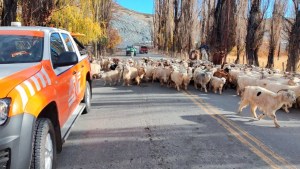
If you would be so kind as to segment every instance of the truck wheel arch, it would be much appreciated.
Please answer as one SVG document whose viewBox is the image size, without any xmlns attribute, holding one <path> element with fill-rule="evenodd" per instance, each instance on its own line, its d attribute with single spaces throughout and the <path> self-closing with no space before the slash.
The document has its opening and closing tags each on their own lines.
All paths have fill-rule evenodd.
<svg viewBox="0 0 300 169">
<path fill-rule="evenodd" d="M 61 137 L 61 133 L 60 124 L 59 122 L 58 111 L 56 103 L 54 101 L 50 103 L 41 111 L 41 112 L 37 118 L 46 118 L 50 120 L 51 121 L 54 128 L 56 141 L 56 148 L 58 153 L 60 153 L 62 150 L 62 145 L 63 143 Z"/>
</svg>

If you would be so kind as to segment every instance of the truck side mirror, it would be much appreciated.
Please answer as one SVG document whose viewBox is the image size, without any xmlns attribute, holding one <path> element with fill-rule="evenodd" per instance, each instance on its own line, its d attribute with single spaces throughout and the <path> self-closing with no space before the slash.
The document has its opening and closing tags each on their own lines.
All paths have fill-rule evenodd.
<svg viewBox="0 0 300 169">
<path fill-rule="evenodd" d="M 78 63 L 78 57 L 76 53 L 74 52 L 64 52 L 62 53 L 58 56 L 56 61 L 54 63 L 54 68 L 58 67 L 69 66 L 74 65 Z"/>
</svg>

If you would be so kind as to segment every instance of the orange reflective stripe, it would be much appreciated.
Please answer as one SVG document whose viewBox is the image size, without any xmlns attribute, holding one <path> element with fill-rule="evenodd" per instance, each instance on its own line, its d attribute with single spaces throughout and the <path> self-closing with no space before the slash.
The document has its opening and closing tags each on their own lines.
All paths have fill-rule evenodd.
<svg viewBox="0 0 300 169">
<path fill-rule="evenodd" d="M 44 32 L 40 31 L 31 31 L 25 30 L 27 31 L 21 30 L 13 30 L 15 31 L 7 30 L 1 30 L 0 33 L 0 35 L 15 35 L 28 36 L 43 37 L 44 37 Z"/>
</svg>

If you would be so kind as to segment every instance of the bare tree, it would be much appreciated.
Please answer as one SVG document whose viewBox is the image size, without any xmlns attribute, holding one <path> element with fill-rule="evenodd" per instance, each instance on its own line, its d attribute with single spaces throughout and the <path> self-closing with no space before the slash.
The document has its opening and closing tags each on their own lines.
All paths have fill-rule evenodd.
<svg viewBox="0 0 300 169">
<path fill-rule="evenodd" d="M 179 44 L 181 44 L 182 45 L 178 46 L 178 51 L 191 51 L 194 47 L 195 36 L 194 35 L 196 25 L 196 21 L 197 15 L 196 16 L 197 10 L 196 5 L 197 1 L 195 0 L 192 0 L 188 1 L 183 1 L 182 6 L 182 19 L 179 25 L 180 28 L 179 33 Z"/>
<path fill-rule="evenodd" d="M 3 8 L 1 18 L 1 25 L 4 26 L 10 26 L 11 24 L 11 22 L 16 21 L 17 13 L 17 6 L 18 0 L 3 0 Z"/>
<path fill-rule="evenodd" d="M 163 50 L 167 51 L 169 47 L 170 40 L 172 36 L 170 26 L 172 22 L 171 14 L 171 10 L 170 6 L 171 2 L 170 0 L 158 0 L 156 1 L 155 2 L 155 12 L 154 19 L 155 39 L 155 45 L 159 50 Z"/>
<path fill-rule="evenodd" d="M 208 35 L 209 37 L 210 32 L 212 29 L 214 19 L 213 16 L 215 8 L 215 0 L 202 0 L 201 7 L 201 13 L 200 20 L 201 28 L 200 32 L 201 36 L 201 43 L 203 43 L 207 44 L 209 40 Z"/>
<path fill-rule="evenodd" d="M 22 14 L 23 24 L 26 26 L 33 25 L 44 26 L 50 21 L 50 17 L 52 13 L 55 8 L 55 4 L 54 0 L 46 0 L 48 1 L 40 0 L 35 0 L 33 3 L 33 0 L 21 0 Z"/>
<path fill-rule="evenodd" d="M 258 57 L 258 52 L 261 45 L 263 41 L 265 24 L 264 20 L 264 16 L 268 8 L 269 4 L 269 0 L 265 1 L 263 5 L 262 4 L 262 0 L 252 0 L 251 3 L 251 9 L 249 15 L 247 29 L 246 44 L 246 48 L 247 60 L 248 64 L 253 65 L 259 66 Z M 260 8 L 263 6 L 263 9 Z"/>
<path fill-rule="evenodd" d="M 281 35 L 283 16 L 285 11 L 286 3 L 286 1 L 284 0 L 275 0 L 273 7 L 273 12 L 270 25 L 270 31 L 269 48 L 268 61 L 266 67 L 269 68 L 273 68 L 274 66 L 274 57 L 276 48 L 279 44 L 280 35 Z M 278 49 L 279 51 L 279 48 Z"/>
<path fill-rule="evenodd" d="M 110 21 L 112 18 L 112 13 L 113 1 L 111 0 L 92 0 L 92 4 L 94 8 L 93 10 L 94 20 L 100 24 L 100 26 L 104 32 L 103 33 L 107 36 L 105 37 L 104 37 L 97 42 L 94 43 L 94 47 L 96 58 L 97 58 L 101 55 L 105 55 L 106 53 L 106 46 L 108 41 L 107 37 L 108 33 L 109 28 L 110 30 L 110 24 L 109 26 Z"/>
<path fill-rule="evenodd" d="M 293 0 L 295 15 L 295 20 L 293 24 L 292 25 L 291 30 L 289 34 L 289 41 L 288 58 L 286 69 L 288 71 L 296 71 L 298 67 L 297 66 L 299 61 L 300 49 L 300 38 L 299 34 L 300 30 L 300 1 L 298 0 Z"/>
<path fill-rule="evenodd" d="M 0 14 L 2 15 L 4 5 L 3 4 L 3 0 L 0 0 Z M 0 17 L 0 24 L 1 26 L 1 21 L 2 17 Z"/>
<path fill-rule="evenodd" d="M 235 61 L 235 63 L 239 63 L 240 61 L 240 57 L 245 48 L 245 40 L 247 32 L 246 30 L 247 28 L 247 16 L 248 2 L 243 0 L 238 0 L 237 3 L 237 13 L 236 32 L 236 34 L 237 32 L 236 39 L 237 57 Z"/>
<path fill-rule="evenodd" d="M 210 41 L 210 45 L 212 49 L 213 53 L 214 52 L 224 51 L 227 55 L 235 45 L 235 41 L 236 31 L 235 29 L 236 25 L 236 3 L 229 0 L 218 0 L 216 8 L 214 14 L 214 25 L 209 37 L 211 38 Z M 224 61 L 226 60 L 226 56 L 225 54 L 225 58 Z"/>
<path fill-rule="evenodd" d="M 176 52 L 176 50 L 179 52 L 181 52 L 180 46 L 181 46 L 180 42 L 179 33 L 179 24 L 181 20 L 182 16 L 182 0 L 174 0 L 174 22 L 173 39 L 173 52 Z"/>
</svg>

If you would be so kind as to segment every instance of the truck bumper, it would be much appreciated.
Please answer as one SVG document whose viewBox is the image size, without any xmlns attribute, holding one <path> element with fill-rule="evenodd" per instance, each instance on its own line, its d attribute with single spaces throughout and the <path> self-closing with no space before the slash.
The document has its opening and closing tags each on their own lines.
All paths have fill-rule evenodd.
<svg viewBox="0 0 300 169">
<path fill-rule="evenodd" d="M 33 136 L 36 118 L 29 114 L 24 113 L 24 114 L 17 115 L 9 118 L 7 122 L 2 126 L 0 126 L 0 169 L 28 169 L 30 166 L 32 154 Z"/>
</svg>

